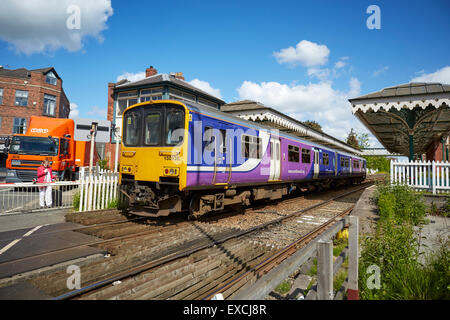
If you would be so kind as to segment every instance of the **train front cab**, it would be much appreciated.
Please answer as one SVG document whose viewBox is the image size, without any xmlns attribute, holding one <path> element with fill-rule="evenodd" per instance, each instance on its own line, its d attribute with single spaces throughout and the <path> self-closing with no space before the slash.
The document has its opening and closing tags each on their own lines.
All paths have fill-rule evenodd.
<svg viewBox="0 0 450 320">
<path fill-rule="evenodd" d="M 137 214 L 148 216 L 168 215 L 169 213 L 181 210 L 182 201 L 179 194 L 186 184 L 187 143 L 188 137 L 187 133 L 189 113 L 185 105 L 180 102 L 171 100 L 160 100 L 136 104 L 126 109 L 123 114 L 122 147 L 120 162 L 120 178 L 121 192 L 128 197 L 131 211 Z"/>
</svg>

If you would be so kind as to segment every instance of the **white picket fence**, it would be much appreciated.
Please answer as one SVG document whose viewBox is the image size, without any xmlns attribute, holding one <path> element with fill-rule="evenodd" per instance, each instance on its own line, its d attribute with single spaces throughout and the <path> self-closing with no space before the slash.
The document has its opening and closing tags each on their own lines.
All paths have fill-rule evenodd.
<svg viewBox="0 0 450 320">
<path fill-rule="evenodd" d="M 433 194 L 445 192 L 450 192 L 450 176 L 449 174 L 450 162 L 444 162 L 426 161 L 428 162 L 419 161 L 403 162 L 391 161 L 391 166 L 390 175 L 391 183 L 405 184 L 417 190 L 424 190 L 432 192 Z"/>
<path fill-rule="evenodd" d="M 109 203 L 118 199 L 118 184 L 119 174 L 106 170 L 101 170 L 97 173 L 92 175 L 87 174 L 80 176 L 80 195 L 79 212 L 106 209 Z"/>
</svg>

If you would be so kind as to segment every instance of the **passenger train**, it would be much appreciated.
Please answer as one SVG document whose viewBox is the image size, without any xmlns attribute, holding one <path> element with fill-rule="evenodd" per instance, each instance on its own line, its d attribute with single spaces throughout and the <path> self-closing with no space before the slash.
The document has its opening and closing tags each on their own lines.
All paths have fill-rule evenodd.
<svg viewBox="0 0 450 320">
<path fill-rule="evenodd" d="M 305 189 L 314 190 L 346 184 L 363 182 L 366 175 L 366 164 L 365 159 L 313 143 L 294 135 L 278 131 L 266 126 L 243 120 L 212 108 L 192 103 L 185 103 L 175 100 L 155 100 L 136 104 L 127 108 L 123 113 L 122 144 L 120 163 L 120 190 L 128 199 L 131 212 L 138 215 L 149 216 L 164 216 L 173 212 L 188 211 L 191 218 L 196 218 L 208 212 L 222 210 L 227 206 L 241 207 L 262 199 L 279 199 L 297 189 Z"/>
</svg>

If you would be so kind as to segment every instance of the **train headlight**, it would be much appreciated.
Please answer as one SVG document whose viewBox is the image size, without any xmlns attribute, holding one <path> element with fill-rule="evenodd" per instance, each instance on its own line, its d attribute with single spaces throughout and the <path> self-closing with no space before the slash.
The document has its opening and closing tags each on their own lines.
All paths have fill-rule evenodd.
<svg viewBox="0 0 450 320">
<path fill-rule="evenodd" d="M 178 176 L 179 172 L 179 168 L 175 168 L 165 167 L 164 170 L 164 175 L 169 176 Z"/>
<path fill-rule="evenodd" d="M 21 163 L 20 160 L 11 160 L 11 164 L 14 166 L 20 166 Z"/>
</svg>

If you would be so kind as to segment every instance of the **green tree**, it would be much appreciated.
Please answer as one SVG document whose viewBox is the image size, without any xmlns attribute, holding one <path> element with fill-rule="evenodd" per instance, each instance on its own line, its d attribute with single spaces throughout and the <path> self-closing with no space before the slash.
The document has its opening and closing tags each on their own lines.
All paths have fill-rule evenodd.
<svg viewBox="0 0 450 320">
<path fill-rule="evenodd" d="M 305 125 L 310 127 L 315 130 L 323 133 L 323 131 L 321 125 L 315 121 L 311 120 L 306 120 L 308 121 L 301 122 Z"/>
<path fill-rule="evenodd" d="M 355 133 L 353 128 L 351 128 L 351 130 L 348 135 L 346 141 L 346 143 L 357 149 L 360 149 L 360 146 L 357 137 L 356 133 Z"/>
</svg>

